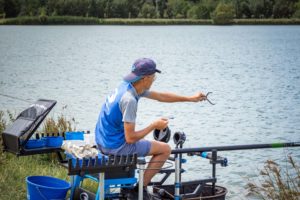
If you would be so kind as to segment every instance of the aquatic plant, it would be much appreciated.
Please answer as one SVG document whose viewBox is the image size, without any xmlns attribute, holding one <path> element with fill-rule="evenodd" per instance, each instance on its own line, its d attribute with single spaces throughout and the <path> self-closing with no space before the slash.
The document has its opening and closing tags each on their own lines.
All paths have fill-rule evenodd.
<svg viewBox="0 0 300 200">
<path fill-rule="evenodd" d="M 56 118 L 58 119 L 56 120 L 52 117 L 47 117 L 43 123 L 41 132 L 46 133 L 59 133 L 68 131 L 72 131 L 76 129 L 75 124 L 76 126 L 75 118 L 67 119 L 65 115 L 62 114 Z"/>
<path fill-rule="evenodd" d="M 298 200 L 300 196 L 300 167 L 290 155 L 287 158 L 287 162 L 288 164 L 285 170 L 284 170 L 275 162 L 271 160 L 266 161 L 263 168 L 260 172 L 260 180 L 255 182 L 255 181 L 250 182 L 246 185 L 250 195 L 255 195 L 263 199 L 267 199 L 276 200 L 280 199 L 283 200 Z"/>
<path fill-rule="evenodd" d="M 4 118 L 4 112 L 2 111 L 0 111 L 0 163 L 1 165 L 4 161 L 3 147 L 2 142 L 3 144 L 2 137 L 2 132 L 5 130 L 6 126 L 6 122 Z"/>
<path fill-rule="evenodd" d="M 3 145 L 2 134 L 6 127 L 7 127 L 8 123 L 10 123 L 15 119 L 15 114 L 13 114 L 13 113 L 9 111 L 5 112 L 0 110 L 0 164 L 3 164 L 5 162 L 6 158 L 6 154 L 3 153 Z M 8 119 L 8 122 L 7 121 Z"/>
</svg>

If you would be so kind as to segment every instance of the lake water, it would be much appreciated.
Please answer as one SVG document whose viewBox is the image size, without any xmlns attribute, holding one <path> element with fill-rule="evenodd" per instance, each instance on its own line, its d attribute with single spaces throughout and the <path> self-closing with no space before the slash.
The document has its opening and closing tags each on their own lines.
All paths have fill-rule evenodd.
<svg viewBox="0 0 300 200">
<path fill-rule="evenodd" d="M 207 102 L 195 103 L 178 103 L 168 104 L 142 99 L 139 104 L 137 128 L 143 128 L 160 116 L 173 117 L 169 126 L 172 131 L 184 131 L 188 137 L 184 147 L 201 147 L 208 146 L 300 141 L 300 26 L 0 26 L 0 93 L 13 96 L 33 102 L 39 98 L 52 99 L 59 101 L 56 107 L 49 115 L 54 117 L 62 112 L 69 118 L 74 117 L 77 122 L 76 128 L 82 130 L 89 130 L 93 133 L 100 108 L 106 96 L 122 81 L 122 77 L 128 73 L 134 60 L 141 57 L 150 57 L 156 61 L 158 67 L 163 73 L 158 75 L 152 90 L 177 92 L 186 95 L 191 95 L 198 91 L 211 92 L 211 100 L 217 104 L 213 106 Z M 217 167 L 218 184 L 224 186 L 229 190 L 228 199 L 253 199 L 246 195 L 245 186 L 250 178 L 256 177 L 267 159 L 272 159 L 279 163 L 282 167 L 286 167 L 286 155 L 291 153 L 298 162 L 300 161 L 300 148 L 286 148 L 284 149 L 267 149 L 247 151 L 220 152 L 220 155 L 228 158 L 229 166 L 225 168 Z M 192 157 L 184 167 L 188 172 L 184 174 L 183 180 L 209 177 L 211 168 L 208 160 Z M 0 96 L 1 110 L 10 110 L 18 113 L 31 104 L 25 102 Z M 67 110 L 62 109 L 67 104 Z M 153 138 L 151 133 L 147 138 Z"/>
</svg>

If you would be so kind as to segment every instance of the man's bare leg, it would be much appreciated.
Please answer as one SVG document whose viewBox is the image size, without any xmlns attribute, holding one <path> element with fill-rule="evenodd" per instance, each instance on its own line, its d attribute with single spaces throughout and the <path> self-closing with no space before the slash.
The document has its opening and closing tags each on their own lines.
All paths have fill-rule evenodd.
<svg viewBox="0 0 300 200">
<path fill-rule="evenodd" d="M 144 175 L 144 186 L 147 186 L 150 182 L 153 177 L 161 168 L 169 157 L 171 152 L 171 147 L 166 143 L 161 142 L 157 141 L 151 141 L 151 147 L 150 151 L 148 155 L 153 155 L 148 165 Z"/>
</svg>

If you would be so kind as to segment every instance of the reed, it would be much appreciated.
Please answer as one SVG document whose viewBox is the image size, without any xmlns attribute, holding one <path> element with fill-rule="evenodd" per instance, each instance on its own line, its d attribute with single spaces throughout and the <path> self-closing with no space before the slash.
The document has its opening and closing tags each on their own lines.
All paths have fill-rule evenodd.
<svg viewBox="0 0 300 200">
<path fill-rule="evenodd" d="M 5 154 L 3 153 L 3 149 L 2 132 L 5 130 L 6 126 L 6 121 L 4 117 L 4 114 L 6 114 L 2 111 L 0 111 L 0 165 L 4 163 L 5 159 Z"/>
<path fill-rule="evenodd" d="M 74 118 L 68 119 L 67 119 L 65 115 L 62 114 L 56 118 L 58 119 L 56 120 L 52 117 L 46 118 L 42 126 L 43 127 L 41 131 L 41 132 L 46 133 L 57 133 L 69 131 L 72 131 L 76 129 L 75 125 L 76 123 Z"/>
<path fill-rule="evenodd" d="M 253 181 L 248 183 L 247 186 L 250 195 L 254 195 L 260 197 L 261 199 L 276 200 L 280 199 L 285 200 L 299 200 L 300 194 L 300 167 L 291 156 L 287 156 L 287 161 L 288 165 L 287 165 L 286 169 L 282 169 L 277 163 L 271 160 L 266 161 L 264 166 L 260 173 L 260 181 Z"/>
<path fill-rule="evenodd" d="M 212 24 L 211 20 L 201 19 L 146 19 L 142 18 L 126 19 L 116 18 L 112 18 L 110 19 L 98 19 L 100 20 L 100 24 L 107 25 L 210 25 Z"/>
<path fill-rule="evenodd" d="M 41 17 L 36 16 L 34 17 L 25 16 L 21 17 L 13 18 L 8 18 L 0 20 L 0 25 L 207 25 L 212 24 L 211 20 L 191 19 L 149 19 L 137 18 L 133 19 L 111 18 L 96 18 L 88 17 L 66 16 L 39 16 Z"/>
<path fill-rule="evenodd" d="M 213 23 L 211 19 L 174 19 L 156 18 L 152 19 L 138 18 L 99 18 L 89 17 L 67 16 L 21 16 L 23 17 L 12 18 L 8 18 L 0 19 L 0 25 L 212 25 Z M 300 18 L 280 19 L 270 19 L 233 19 L 230 25 L 300 25 Z"/>
<path fill-rule="evenodd" d="M 283 19 L 235 19 L 233 20 L 233 24 L 240 25 L 299 25 L 300 23 L 300 19 L 298 18 L 291 18 L 289 19 L 285 18 Z"/>
<path fill-rule="evenodd" d="M 2 133 L 5 129 L 7 127 L 8 123 L 11 123 L 15 118 L 15 114 L 11 113 L 13 112 L 7 111 L 5 112 L 0 110 L 0 165 L 5 163 L 6 159 L 6 154 L 4 154 L 3 150 L 3 146 Z"/>
<path fill-rule="evenodd" d="M 97 18 L 86 17 L 68 16 L 21 16 L 23 17 L 12 18 L 8 18 L 0 20 L 0 25 L 50 25 L 94 25 L 99 24 L 99 19 Z"/>
</svg>

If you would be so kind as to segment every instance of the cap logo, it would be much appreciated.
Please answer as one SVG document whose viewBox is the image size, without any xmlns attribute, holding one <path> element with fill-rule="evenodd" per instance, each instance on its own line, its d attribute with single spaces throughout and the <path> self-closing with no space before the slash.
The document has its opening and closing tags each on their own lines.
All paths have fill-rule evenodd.
<svg viewBox="0 0 300 200">
<path fill-rule="evenodd" d="M 132 69 L 131 70 L 132 72 L 135 71 L 136 67 L 135 65 L 132 65 Z"/>
</svg>

